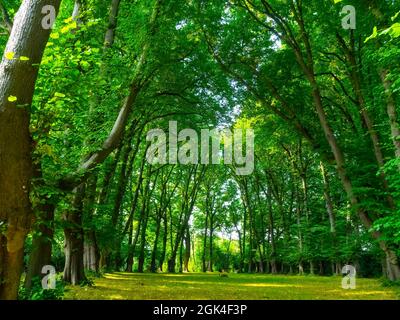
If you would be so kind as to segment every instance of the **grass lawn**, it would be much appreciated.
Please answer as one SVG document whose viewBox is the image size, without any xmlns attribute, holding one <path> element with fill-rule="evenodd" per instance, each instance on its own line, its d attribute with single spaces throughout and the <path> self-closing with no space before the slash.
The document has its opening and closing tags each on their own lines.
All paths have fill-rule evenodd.
<svg viewBox="0 0 400 320">
<path fill-rule="evenodd" d="M 65 299 L 98 299 L 102 300 L 109 299 L 142 300 L 212 300 L 216 299 L 225 300 L 310 300 L 318 299 L 327 300 L 346 300 L 350 299 L 365 300 L 386 300 L 399 299 L 399 292 L 395 289 L 382 287 L 379 281 L 374 279 L 357 279 L 356 290 L 344 290 L 341 286 L 341 277 L 293 276 L 252 275 L 244 274 L 229 274 L 228 278 L 221 277 L 216 273 L 202 274 L 198 273 L 180 274 L 147 274 L 113 273 L 106 274 L 101 278 L 94 279 L 94 286 L 90 287 L 69 286 L 65 295 Z"/>
</svg>

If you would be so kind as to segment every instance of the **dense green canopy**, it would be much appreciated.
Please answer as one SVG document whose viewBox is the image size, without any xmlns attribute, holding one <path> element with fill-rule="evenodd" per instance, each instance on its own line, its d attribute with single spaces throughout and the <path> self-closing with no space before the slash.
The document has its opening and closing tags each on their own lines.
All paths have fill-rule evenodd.
<svg viewBox="0 0 400 320">
<path fill-rule="evenodd" d="M 232 272 L 340 274 L 344 265 L 354 265 L 360 275 L 400 279 L 400 129 L 399 125 L 400 57 L 400 1 L 384 0 L 232 0 L 228 1 L 176 0 L 93 0 L 59 1 L 0 1 L 2 13 L 0 43 L 4 53 L 0 68 L 0 297 L 16 299 L 20 276 L 24 273 L 24 297 L 31 297 L 41 278 L 42 266 L 53 265 L 65 281 L 75 285 L 86 281 L 86 274 L 105 271 L 156 272 L 228 271 Z M 254 129 L 254 170 L 248 175 L 238 175 L 238 164 L 150 164 L 146 156 L 151 144 L 147 136 L 151 129 L 161 129 L 168 134 L 171 120 L 177 122 L 178 132 L 186 128 L 194 129 L 200 138 L 203 129 L 248 131 Z M 55 6 L 58 16 L 52 31 L 37 27 L 45 15 L 41 10 L 44 4 Z"/>
</svg>

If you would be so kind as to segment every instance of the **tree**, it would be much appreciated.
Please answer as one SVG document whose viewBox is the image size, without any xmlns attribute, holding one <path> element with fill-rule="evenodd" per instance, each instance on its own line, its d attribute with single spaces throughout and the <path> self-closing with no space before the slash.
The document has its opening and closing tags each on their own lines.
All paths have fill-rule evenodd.
<svg viewBox="0 0 400 320">
<path fill-rule="evenodd" d="M 41 10 L 49 4 L 56 15 L 60 5 L 60 0 L 53 0 L 49 1 L 23 1 L 15 17 L 14 22 L 0 67 L 0 72 L 2 80 L 0 86 L 1 97 L 0 138 L 0 178 L 2 182 L 0 189 L 0 201 L 2 228 L 0 239 L 0 280 L 0 298 L 5 299 L 16 299 L 19 280 L 22 269 L 24 242 L 26 236 L 30 229 L 32 214 L 29 197 L 30 185 L 30 180 L 32 176 L 32 143 L 29 131 L 30 107 L 32 102 L 38 70 L 46 44 L 50 34 L 50 29 L 43 28 L 42 23 L 44 16 Z M 26 56 L 28 60 L 21 58 Z"/>
</svg>

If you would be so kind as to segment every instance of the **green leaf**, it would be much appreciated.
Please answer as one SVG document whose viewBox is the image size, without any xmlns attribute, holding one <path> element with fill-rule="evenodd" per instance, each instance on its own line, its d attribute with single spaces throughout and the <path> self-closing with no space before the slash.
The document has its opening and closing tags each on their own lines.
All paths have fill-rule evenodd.
<svg viewBox="0 0 400 320">
<path fill-rule="evenodd" d="M 373 32 L 371 36 L 368 37 L 365 41 L 365 43 L 372 39 L 375 39 L 378 35 L 378 31 L 376 26 L 374 26 Z"/>
<path fill-rule="evenodd" d="M 393 38 L 396 38 L 400 36 L 400 23 L 396 23 L 394 24 L 389 28 L 391 29 L 390 34 Z"/>
<path fill-rule="evenodd" d="M 15 54 L 14 52 L 8 52 L 5 54 L 5 58 L 9 60 L 12 60 L 14 58 Z"/>
</svg>

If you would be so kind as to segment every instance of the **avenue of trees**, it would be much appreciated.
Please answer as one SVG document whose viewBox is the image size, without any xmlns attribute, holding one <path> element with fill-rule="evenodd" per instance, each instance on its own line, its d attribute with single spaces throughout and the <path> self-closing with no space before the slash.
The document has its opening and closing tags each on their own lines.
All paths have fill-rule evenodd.
<svg viewBox="0 0 400 320">
<path fill-rule="evenodd" d="M 190 0 L 0 0 L 0 43 L 3 53 L 0 71 L 0 299 L 16 299 L 22 285 L 29 291 L 37 279 L 42 279 L 42 266 L 51 265 L 63 274 L 64 281 L 76 285 L 84 283 L 88 274 L 106 271 L 146 272 L 228 272 L 338 275 L 346 264 L 354 265 L 361 276 L 383 276 L 392 281 L 400 280 L 400 128 L 398 119 L 400 96 L 400 0 L 220 0 L 216 1 Z M 145 138 L 151 129 L 159 128 L 168 133 L 169 121 L 177 121 L 179 130 L 190 128 L 200 133 L 202 129 L 253 129 L 255 133 L 254 170 L 251 175 L 238 175 L 234 165 L 190 165 L 178 164 L 150 165 L 145 157 L 151 143 Z M 343 28 L 341 11 L 346 4 L 355 7 L 354 28 Z M 52 29 L 43 27 L 43 19 L 52 19 L 51 12 L 42 9 L 50 5 L 56 19 Z"/>
</svg>

